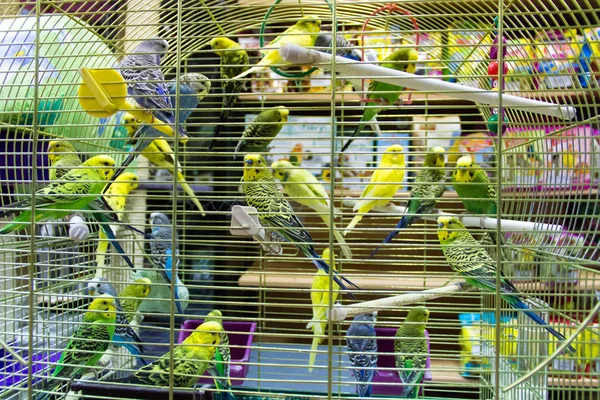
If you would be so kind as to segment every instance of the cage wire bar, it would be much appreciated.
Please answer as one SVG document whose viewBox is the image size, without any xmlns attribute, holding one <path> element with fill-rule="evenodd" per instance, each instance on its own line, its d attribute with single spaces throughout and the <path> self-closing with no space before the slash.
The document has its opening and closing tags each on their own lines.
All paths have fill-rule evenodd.
<svg viewBox="0 0 600 400">
<path fill-rule="evenodd" d="M 374 12 L 394 2 L 355 1 L 185 0 L 25 1 L 2 2 L 0 61 L 0 158 L 0 203 L 4 230 L 14 217 L 4 214 L 15 202 L 40 198 L 36 191 L 50 184 L 49 141 L 66 141 L 84 161 L 99 154 L 111 155 L 118 167 L 132 150 L 130 124 L 140 124 L 121 111 L 101 119 L 87 113 L 80 102 L 81 67 L 107 74 L 143 40 L 160 37 L 169 42 L 159 67 L 173 90 L 173 132 L 184 126 L 188 140 L 168 136 L 134 160 L 127 170 L 136 174 L 119 221 L 96 222 L 99 216 L 78 208 L 50 221 L 25 220 L 26 228 L 0 234 L 1 299 L 0 352 L 0 399 L 65 398 L 337 399 L 358 397 L 346 337 L 354 316 L 376 310 L 377 362 L 371 397 L 402 398 L 404 391 L 396 361 L 395 336 L 410 310 L 419 305 L 428 308 L 426 368 L 414 391 L 420 399 L 592 399 L 600 388 L 600 327 L 596 314 L 600 296 L 598 249 L 600 158 L 598 111 L 600 6 L 596 1 L 488 0 L 396 1 L 403 12 Z M 126 324 L 140 337 L 145 362 L 167 360 L 172 365 L 182 360 L 183 341 L 216 309 L 222 311 L 222 327 L 230 339 L 216 350 L 229 349 L 232 360 L 217 365 L 212 361 L 211 340 L 195 349 L 211 358 L 193 362 L 194 366 L 229 365 L 231 387 L 194 372 L 187 388 L 175 386 L 179 375 L 165 372 L 163 385 L 143 385 L 132 377 L 144 368 L 126 348 L 105 341 L 101 358 L 74 376 L 51 376 L 91 305 L 94 278 L 105 277 L 119 292 L 139 278 L 151 279 L 150 289 Z M 297 246 L 299 235 L 286 242 L 272 232 L 263 217 L 273 211 L 247 208 L 236 223 L 231 217 L 234 206 L 252 205 L 241 188 L 245 153 L 262 153 L 268 165 L 284 159 L 318 179 L 331 200 L 324 208 L 309 204 L 311 192 L 292 193 L 290 178 L 276 176 L 277 189 L 285 192 L 293 211 L 312 238 L 316 254 L 357 285 L 355 300 L 332 284 L 333 269 L 316 282 L 314 265 Z M 576 334 L 572 352 L 547 360 L 561 342 L 507 302 L 500 290 L 477 290 L 451 269 L 439 246 L 437 217 L 458 215 L 480 246 L 494 259 L 490 264 L 523 293 L 525 303 L 567 339 Z M 301 18 L 313 15 L 321 20 L 320 32 L 347 40 L 310 48 L 320 61 L 303 65 L 276 64 L 286 77 L 267 69 L 244 78 L 247 84 L 231 93 L 238 101 L 228 104 L 223 93 L 230 80 L 221 75 L 221 61 L 209 42 L 222 35 L 239 43 L 249 54 L 250 66 L 257 63 L 275 38 Z M 436 145 L 445 148 L 445 192 L 434 207 L 370 257 L 410 207 L 411 191 L 425 185 L 418 178 L 427 151 Z M 461 156 L 469 154 L 490 178 L 498 208 L 493 214 L 468 212 L 451 179 Z M 415 48 L 420 55 L 414 72 L 383 71 L 387 80 L 403 75 L 406 87 L 392 105 L 369 101 L 369 71 L 398 48 Z M 389 195 L 366 195 L 379 201 L 346 236 L 343 232 L 359 211 L 353 209 L 376 170 L 391 170 L 382 165 L 384 152 L 390 145 L 401 145 L 404 162 L 403 186 Z M 242 134 L 250 124 L 265 129 L 276 122 L 254 122 L 261 112 L 280 106 L 290 111 L 268 149 L 234 153 Z M 183 83 L 188 74 L 204 74 L 212 84 L 209 93 L 195 105 L 187 106 Z M 357 127 L 364 109 L 383 108 L 344 154 L 340 150 Z M 102 251 L 106 225 L 111 225 L 128 261 L 110 244 Z M 351 59 L 332 56 L 351 45 L 364 58 L 354 70 Z M 511 96 L 538 102 L 525 110 L 513 106 Z M 163 259 L 152 253 L 159 242 L 171 248 Z M 486 103 L 468 100 L 476 93 L 498 97 Z M 503 390 L 537 367 L 541 369 L 514 388 Z M 260 226 L 266 229 L 258 244 L 249 230 Z M 151 159 L 151 151 L 160 152 L 170 167 Z M 542 113 L 543 103 L 557 106 L 558 114 Z M 160 264 L 170 265 L 174 279 L 165 278 Z M 186 182 L 204 208 L 206 215 L 193 202 Z M 34 216 L 44 211 L 41 204 L 29 206 Z M 120 196 L 111 192 L 103 196 L 108 203 Z M 217 125 L 222 130 L 208 149 Z M 443 82 L 435 89 L 424 87 L 429 82 Z M 312 321 L 318 327 L 316 336 L 307 325 Z M 504 277 L 496 273 L 493 278 L 497 287 Z M 172 232 L 159 240 L 157 230 Z M 352 254 L 339 243 L 342 235 Z M 120 294 L 122 302 L 136 296 Z M 496 61 L 497 73 L 487 70 Z"/>
</svg>

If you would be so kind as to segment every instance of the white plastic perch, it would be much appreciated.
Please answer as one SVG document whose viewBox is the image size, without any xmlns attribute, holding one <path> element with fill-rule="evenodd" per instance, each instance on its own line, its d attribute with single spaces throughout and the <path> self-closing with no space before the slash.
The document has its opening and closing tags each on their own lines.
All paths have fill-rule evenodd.
<svg viewBox="0 0 600 400">
<path fill-rule="evenodd" d="M 282 253 L 282 249 L 279 244 L 268 239 L 266 230 L 261 226 L 257 216 L 258 212 L 254 207 L 236 205 L 233 206 L 231 211 L 232 215 L 230 227 L 230 233 L 235 236 L 251 236 L 269 253 L 278 255 Z"/>
<path fill-rule="evenodd" d="M 562 225 L 549 224 L 525 221 L 518 221 L 501 219 L 501 228 L 508 232 L 538 232 L 542 231 L 545 233 L 559 233 L 563 231 Z M 492 230 L 497 228 L 497 218 L 471 216 L 464 214 L 457 214 L 447 213 L 437 209 L 432 212 L 437 212 L 437 215 L 431 215 L 423 216 L 423 220 L 437 221 L 437 218 L 442 215 L 455 216 L 461 220 L 465 226 L 478 227 Z M 398 206 L 390 203 L 387 205 L 374 207 L 373 211 L 377 212 L 404 215 L 406 212 L 406 207 Z M 356 202 L 356 198 L 346 197 L 343 202 L 344 206 L 352 208 Z"/>
<path fill-rule="evenodd" d="M 393 307 L 422 302 L 424 301 L 446 296 L 451 293 L 462 292 L 469 291 L 472 287 L 468 284 L 463 282 L 447 285 L 439 288 L 431 289 L 390 297 L 354 304 L 349 306 L 344 306 L 337 304 L 332 307 L 329 317 L 333 322 L 342 321 L 349 317 L 354 317 L 354 316 L 375 311 L 383 311 Z"/>
<path fill-rule="evenodd" d="M 285 44 L 280 49 L 279 53 L 287 61 L 294 64 L 315 65 L 327 70 L 327 66 L 335 59 L 335 72 L 355 77 L 356 76 L 371 79 L 375 78 L 379 81 L 413 89 L 440 93 L 441 92 L 451 97 L 496 106 L 499 100 L 498 92 L 481 89 L 443 81 L 438 79 L 424 78 L 418 75 L 403 72 L 367 63 L 360 62 L 314 50 L 307 49 L 301 46 L 293 44 Z M 502 94 L 502 101 L 503 107 L 512 108 L 520 110 L 554 117 L 566 120 L 571 120 L 576 117 L 576 108 L 507 94 Z"/>
</svg>

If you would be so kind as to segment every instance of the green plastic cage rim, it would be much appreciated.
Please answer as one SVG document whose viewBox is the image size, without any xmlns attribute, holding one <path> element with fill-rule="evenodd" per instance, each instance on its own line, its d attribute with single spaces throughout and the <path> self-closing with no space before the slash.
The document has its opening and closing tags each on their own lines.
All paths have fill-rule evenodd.
<svg viewBox="0 0 600 400">
<path fill-rule="evenodd" d="M 275 8 L 283 0 L 275 0 L 275 2 L 270 6 L 265 15 L 262 22 L 260 29 L 259 36 L 259 44 L 261 48 L 264 47 L 264 33 L 268 19 Z M 311 74 L 317 70 L 317 67 L 313 67 L 307 71 L 299 73 L 287 73 L 280 70 L 274 67 L 269 67 L 272 71 L 286 78 L 300 78 L 305 77 Z M 324 0 L 329 7 L 332 14 L 334 13 L 333 6 L 329 0 Z M 302 0 L 299 0 L 300 5 Z"/>
</svg>

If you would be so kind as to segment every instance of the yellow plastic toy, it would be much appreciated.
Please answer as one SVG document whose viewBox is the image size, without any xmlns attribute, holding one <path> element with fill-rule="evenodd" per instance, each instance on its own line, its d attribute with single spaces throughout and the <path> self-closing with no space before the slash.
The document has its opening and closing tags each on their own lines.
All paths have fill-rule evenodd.
<svg viewBox="0 0 600 400">
<path fill-rule="evenodd" d="M 83 81 L 78 90 L 78 96 L 81 107 L 89 114 L 98 118 L 106 118 L 113 115 L 118 111 L 123 110 L 128 112 L 137 119 L 147 124 L 155 126 L 154 128 L 169 136 L 173 137 L 173 130 L 171 126 L 156 118 L 149 112 L 139 108 L 127 101 L 127 86 L 122 76 L 118 71 L 111 69 L 94 70 L 86 68 L 81 68 L 80 71 Z M 187 138 L 181 138 L 182 143 L 187 142 Z"/>
</svg>

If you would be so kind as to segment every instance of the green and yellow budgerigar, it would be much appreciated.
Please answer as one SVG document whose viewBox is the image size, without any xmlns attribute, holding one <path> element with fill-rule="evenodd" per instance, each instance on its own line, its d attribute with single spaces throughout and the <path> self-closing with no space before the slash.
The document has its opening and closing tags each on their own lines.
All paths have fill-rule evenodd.
<svg viewBox="0 0 600 400">
<path fill-rule="evenodd" d="M 231 392 L 230 369 L 231 355 L 229 338 L 223 327 L 222 321 L 223 317 L 221 311 L 217 310 L 212 310 L 205 317 L 204 322 L 213 322 L 218 323 L 221 327 L 220 342 L 214 354 L 214 359 L 215 363 L 209 366 L 208 370 L 215 380 L 215 386 L 221 391 L 222 397 L 226 400 L 231 400 L 236 398 Z"/>
<path fill-rule="evenodd" d="M 221 113 L 219 118 L 219 122 L 215 127 L 212 139 L 207 150 L 211 151 L 222 128 L 222 123 L 226 121 L 229 115 L 231 109 L 234 105 L 240 92 L 244 89 L 245 81 L 239 80 L 233 80 L 232 78 L 248 70 L 249 68 L 249 58 L 247 52 L 237 42 L 225 37 L 216 37 L 211 40 L 210 44 L 212 49 L 220 58 L 220 71 L 221 85 L 223 89 L 223 99 Z"/>
<path fill-rule="evenodd" d="M 68 172 L 81 166 L 82 162 L 74 147 L 69 141 L 59 140 L 49 142 L 48 153 L 48 158 L 50 162 L 49 176 L 51 181 L 59 180 Z M 101 238 L 108 238 L 117 251 L 130 267 L 134 268 L 133 264 L 114 236 L 112 228 L 108 223 L 112 218 L 102 211 L 114 211 L 109 209 L 98 197 L 83 209 L 99 211 L 97 212 L 92 212 L 93 217 L 99 222 L 101 227 L 100 234 Z M 127 229 L 134 230 L 131 226 L 125 225 Z M 104 266 L 104 259 L 102 256 L 101 262 Z M 106 247 L 102 253 L 106 253 Z M 107 242 L 102 245 L 107 246 Z"/>
<path fill-rule="evenodd" d="M 69 215 L 75 211 L 82 210 L 98 196 L 106 184 L 113 176 L 115 163 L 114 159 L 105 155 L 99 155 L 89 159 L 78 168 L 73 169 L 63 175 L 59 181 L 55 181 L 35 193 L 35 222 L 55 221 Z M 32 198 L 5 206 L 0 211 L 0 217 L 17 212 L 16 208 L 24 208 L 20 215 L 6 225 L 0 230 L 0 234 L 6 234 L 16 230 L 27 228 L 32 217 L 31 204 Z"/>
<path fill-rule="evenodd" d="M 246 155 L 244 159 L 244 170 L 242 180 L 242 188 L 245 194 L 248 205 L 255 208 L 259 213 L 258 217 L 261 225 L 289 242 L 293 243 L 304 256 L 310 259 L 320 269 L 329 275 L 329 265 L 314 251 L 313 240 L 311 236 L 296 216 L 292 207 L 282 194 L 262 155 L 252 153 Z M 342 289 L 348 290 L 341 280 L 355 287 L 357 287 L 346 278 L 334 274 L 333 278 Z"/>
<path fill-rule="evenodd" d="M 381 82 L 376 80 L 372 80 L 368 88 L 367 99 L 366 105 L 359 125 L 342 148 L 341 152 L 345 152 L 365 126 L 387 107 L 393 106 L 398 100 L 404 88 L 392 84 Z M 409 73 L 414 73 L 416 70 L 416 63 L 419 57 L 418 51 L 412 48 L 400 48 L 384 59 L 379 66 Z"/>
<path fill-rule="evenodd" d="M 139 179 L 136 174 L 129 172 L 125 172 L 117 177 L 104 194 L 104 199 L 109 206 L 115 213 L 118 220 L 121 221 L 123 217 L 128 195 L 138 187 Z M 107 236 L 103 230 L 99 230 L 99 241 L 96 253 L 97 272 L 95 276 L 103 277 L 103 269 L 105 265 L 105 259 L 109 242 Z M 108 226 L 115 236 L 119 227 L 117 224 Z"/>
<path fill-rule="evenodd" d="M 373 207 L 386 205 L 393 197 L 397 191 L 401 188 L 405 173 L 405 157 L 402 145 L 393 145 L 388 147 L 382 157 L 377 169 L 371 177 L 369 185 L 365 187 L 359 199 L 352 210 L 358 214 L 352 219 L 343 234 L 346 235 L 358 224 L 365 214 L 369 212 Z"/>
<path fill-rule="evenodd" d="M 352 259 L 352 253 L 343 236 L 330 219 L 330 199 L 324 187 L 312 173 L 305 169 L 293 166 L 289 161 L 283 160 L 273 162 L 271 166 L 275 178 L 281 182 L 285 193 L 293 200 L 316 211 L 327 226 L 333 229 L 333 235 L 340 245 L 344 257 L 348 259 Z M 334 209 L 334 215 L 340 212 L 338 209 Z"/>
<path fill-rule="evenodd" d="M 173 386 L 178 387 L 193 387 L 204 373 L 213 359 L 215 350 L 220 342 L 221 327 L 219 323 L 214 322 L 205 322 L 197 327 L 182 343 L 176 345 L 173 351 L 173 365 L 170 360 L 171 356 L 170 351 L 151 364 L 143 367 L 128 378 L 114 380 L 121 382 L 138 383 L 155 386 L 164 387 L 169 386 L 170 373 L 173 373 Z"/>
<path fill-rule="evenodd" d="M 49 178 L 51 182 L 55 181 L 59 179 L 68 172 L 82 164 L 81 158 L 74 147 L 73 144 L 68 141 L 62 140 L 49 141 L 48 152 L 48 158 L 50 162 L 49 174 Z"/>
<path fill-rule="evenodd" d="M 116 311 L 115 299 L 109 295 L 103 295 L 93 300 L 83 318 L 83 322 L 78 327 L 75 333 L 68 343 L 51 376 L 43 387 L 47 390 L 53 385 L 52 392 L 56 392 L 62 384 L 66 383 L 82 374 L 86 368 L 94 366 L 101 358 L 111 342 L 115 331 Z M 34 400 L 46 400 L 51 398 L 53 394 L 39 392 L 35 395 Z M 62 378 L 58 384 L 54 378 Z"/>
<path fill-rule="evenodd" d="M 400 220 L 394 229 L 389 233 L 380 246 L 388 243 L 404 228 L 421 219 L 422 215 L 432 213 L 437 202 L 442 196 L 445 190 L 445 183 L 446 177 L 444 169 L 445 163 L 445 151 L 443 147 L 437 146 L 431 149 L 426 156 L 422 168 L 417 175 L 415 181 L 411 194 L 411 198 L 407 205 L 405 214 Z M 380 247 L 377 247 L 369 257 L 373 257 Z"/>
<path fill-rule="evenodd" d="M 128 323 L 132 322 L 142 301 L 148 297 L 151 291 L 151 287 L 152 283 L 150 279 L 142 277 L 134 280 L 134 281 L 126 286 L 118 295 L 124 315 Z"/>
<path fill-rule="evenodd" d="M 163 139 L 155 139 L 141 151 L 141 155 L 147 159 L 153 164 L 160 168 L 167 170 L 172 174 L 177 170 L 177 182 L 191 199 L 198 209 L 202 212 L 202 216 L 205 215 L 203 206 L 198 199 L 194 191 L 187 182 L 183 174 L 179 162 L 175 159 L 175 155 L 173 150 L 167 141 Z M 135 118 L 129 114 L 125 114 L 123 124 L 132 138 L 137 131 L 139 124 Z"/>
<path fill-rule="evenodd" d="M 312 16 L 305 16 L 279 36 L 274 39 L 267 47 L 266 52 L 260 62 L 255 66 L 237 75 L 233 79 L 239 79 L 250 74 L 259 72 L 269 67 L 287 63 L 279 53 L 279 48 L 285 44 L 296 44 L 305 47 L 310 47 L 314 46 L 315 41 L 320 31 L 321 21 L 318 17 Z"/>
<path fill-rule="evenodd" d="M 236 159 L 238 154 L 252 152 L 262 152 L 266 151 L 268 146 L 275 137 L 281 130 L 288 120 L 289 110 L 283 106 L 278 106 L 261 112 L 249 126 L 244 131 L 234 151 L 234 159 Z"/>
<path fill-rule="evenodd" d="M 419 390 L 418 384 L 421 383 L 425 370 L 428 353 L 427 344 L 425 333 L 426 324 L 429 317 L 429 311 L 423 307 L 416 307 L 411 309 L 403 324 L 399 328 L 396 333 L 396 337 L 394 345 L 394 354 L 399 376 L 403 386 L 402 398 L 417 398 Z"/>
<path fill-rule="evenodd" d="M 339 295 L 339 286 L 333 281 L 332 295 L 330 299 L 329 293 L 330 285 L 329 275 L 320 269 L 318 269 L 313 279 L 311 290 L 311 298 L 313 317 L 306 327 L 307 329 L 311 329 L 314 335 L 312 340 L 311 351 L 309 358 L 309 372 L 312 372 L 316 357 L 316 351 L 319 344 L 323 341 L 323 337 L 327 323 L 327 311 L 330 303 L 334 305 Z M 322 258 L 327 261 L 331 256 L 330 249 L 326 248 L 322 254 Z M 335 272 L 335 263 L 330 266 Z"/>
<path fill-rule="evenodd" d="M 551 334 L 561 341 L 566 338 L 550 326 L 523 301 L 524 296 L 517 288 L 496 269 L 496 263 L 481 244 L 472 236 L 458 218 L 449 216 L 438 217 L 438 236 L 443 252 L 450 267 L 465 278 L 468 283 L 482 290 L 494 293 L 499 289 L 502 298 L 514 308 L 521 311 L 535 322 L 543 327 Z M 500 289 L 496 285 L 496 275 L 500 273 Z M 570 350 L 575 351 L 571 346 Z"/>
</svg>

